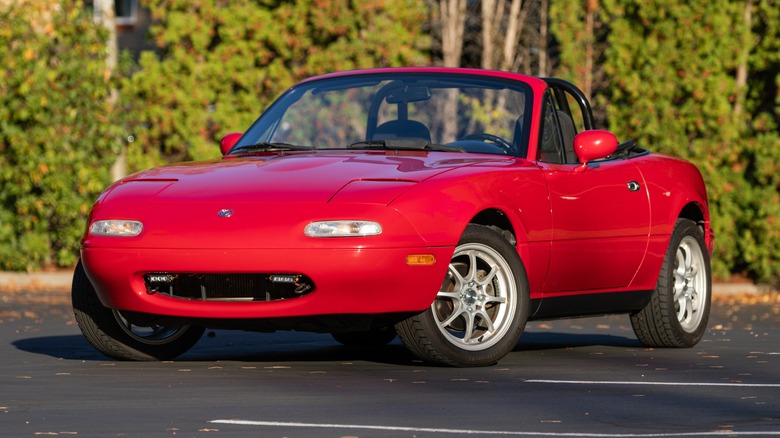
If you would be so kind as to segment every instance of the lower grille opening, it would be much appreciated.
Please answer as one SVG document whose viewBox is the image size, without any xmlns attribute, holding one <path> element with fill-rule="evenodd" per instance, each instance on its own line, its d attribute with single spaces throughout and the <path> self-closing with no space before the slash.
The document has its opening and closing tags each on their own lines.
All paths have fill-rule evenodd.
<svg viewBox="0 0 780 438">
<path fill-rule="evenodd" d="M 301 274 L 206 274 L 184 273 L 166 273 L 149 273 L 144 276 L 147 293 L 152 294 L 157 293 L 180 299 L 215 301 L 272 301 L 298 298 L 314 291 L 314 285 L 310 278 Z"/>
</svg>

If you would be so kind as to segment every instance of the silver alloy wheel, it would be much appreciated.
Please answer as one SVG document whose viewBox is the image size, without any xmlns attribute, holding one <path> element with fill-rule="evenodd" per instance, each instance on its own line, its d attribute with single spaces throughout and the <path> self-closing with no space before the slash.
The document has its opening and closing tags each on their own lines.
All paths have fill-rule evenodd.
<svg viewBox="0 0 780 438">
<path fill-rule="evenodd" d="M 705 305 L 707 284 L 704 255 L 695 238 L 686 235 L 681 241 L 676 251 L 676 259 L 673 274 L 673 299 L 678 321 L 685 332 L 692 333 L 699 327 L 703 314 L 703 309 Z"/>
<path fill-rule="evenodd" d="M 117 322 L 123 331 L 132 338 L 137 341 L 149 345 L 164 345 L 177 339 L 187 332 L 189 325 L 174 327 L 167 327 L 155 324 L 147 326 L 138 325 L 134 324 L 122 315 L 120 311 L 113 309 L 113 314 Z"/>
<path fill-rule="evenodd" d="M 515 317 L 515 313 L 518 290 L 509 264 L 499 253 L 489 246 L 479 243 L 467 243 L 456 248 L 444 282 L 432 306 L 432 312 L 436 320 L 438 328 L 448 341 L 459 348 L 471 351 L 484 350 L 499 342 L 510 328 Z"/>
</svg>

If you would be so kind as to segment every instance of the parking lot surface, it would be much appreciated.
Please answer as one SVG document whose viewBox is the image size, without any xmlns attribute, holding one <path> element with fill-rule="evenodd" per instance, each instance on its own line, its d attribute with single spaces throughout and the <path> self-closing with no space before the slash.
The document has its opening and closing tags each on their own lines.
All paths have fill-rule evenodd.
<svg viewBox="0 0 780 438">
<path fill-rule="evenodd" d="M 716 300 L 705 339 L 693 349 L 645 349 L 634 337 L 627 315 L 531 323 L 514 351 L 495 366 L 469 369 L 430 367 L 414 359 L 397 340 L 385 348 L 367 349 L 342 347 L 328 335 L 288 332 L 269 334 L 210 330 L 195 348 L 174 362 L 117 362 L 100 355 L 84 340 L 75 324 L 67 293 L 60 290 L 0 292 L 0 425 L 4 436 L 208 436 L 328 437 L 539 436 L 572 437 L 751 436 L 780 436 L 780 301 L 776 294 L 722 297 Z"/>
</svg>

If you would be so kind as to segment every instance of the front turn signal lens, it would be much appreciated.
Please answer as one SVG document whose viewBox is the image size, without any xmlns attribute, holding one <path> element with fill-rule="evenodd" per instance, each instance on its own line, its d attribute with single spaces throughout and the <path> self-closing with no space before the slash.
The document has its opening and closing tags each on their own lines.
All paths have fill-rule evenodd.
<svg viewBox="0 0 780 438">
<path fill-rule="evenodd" d="M 410 266 L 430 266 L 435 264 L 436 260 L 435 256 L 431 254 L 411 254 L 406 256 L 406 264 Z"/>
<path fill-rule="evenodd" d="M 352 237 L 373 236 L 381 234 L 383 230 L 380 224 L 372 221 L 352 220 L 335 220 L 333 221 L 318 221 L 309 223 L 304 230 L 304 234 L 309 237 Z"/>
<path fill-rule="evenodd" d="M 100 220 L 92 223 L 89 228 L 89 234 L 97 236 L 133 237 L 139 235 L 143 229 L 143 225 L 140 221 L 128 220 Z"/>
</svg>

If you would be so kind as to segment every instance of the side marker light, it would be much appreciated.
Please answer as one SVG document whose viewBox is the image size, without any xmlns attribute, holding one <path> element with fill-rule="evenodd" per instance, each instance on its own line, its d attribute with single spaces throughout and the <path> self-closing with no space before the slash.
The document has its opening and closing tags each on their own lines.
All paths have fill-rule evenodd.
<svg viewBox="0 0 780 438">
<path fill-rule="evenodd" d="M 406 264 L 410 266 L 430 266 L 435 264 L 436 260 L 435 256 L 431 254 L 411 254 L 406 256 Z"/>
</svg>

